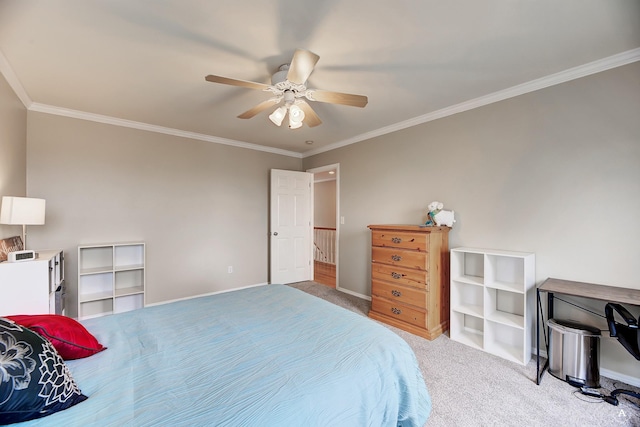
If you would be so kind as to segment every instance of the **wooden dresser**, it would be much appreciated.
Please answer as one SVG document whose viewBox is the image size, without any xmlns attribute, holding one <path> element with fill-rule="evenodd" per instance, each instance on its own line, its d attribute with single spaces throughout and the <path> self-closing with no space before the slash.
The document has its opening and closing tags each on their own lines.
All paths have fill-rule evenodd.
<svg viewBox="0 0 640 427">
<path fill-rule="evenodd" d="M 371 286 L 372 304 L 369 317 L 431 340 L 448 330 L 449 326 L 449 260 L 448 237 L 449 227 L 426 227 L 411 225 L 370 225 L 372 236 L 372 282 Z"/>
</svg>

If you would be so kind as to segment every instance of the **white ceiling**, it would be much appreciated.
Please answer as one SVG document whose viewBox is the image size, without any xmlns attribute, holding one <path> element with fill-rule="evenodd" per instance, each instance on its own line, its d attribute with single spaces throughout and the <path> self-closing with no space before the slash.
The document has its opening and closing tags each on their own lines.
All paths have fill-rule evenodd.
<svg viewBox="0 0 640 427">
<path fill-rule="evenodd" d="M 634 0 L 325 0 L 164 0 L 0 0 L 0 70 L 30 109 L 160 131 L 208 140 L 303 156 L 373 136 L 596 71 L 640 59 L 640 1 Z M 236 116 L 271 96 L 266 92 L 205 82 L 204 76 L 212 74 L 270 84 L 270 75 L 290 59 L 296 48 L 306 48 L 321 56 L 307 87 L 369 96 L 369 103 L 364 109 L 338 105 L 311 103 L 324 124 L 314 128 L 290 129 L 273 125 L 268 119 L 269 110 L 245 121 Z"/>
</svg>

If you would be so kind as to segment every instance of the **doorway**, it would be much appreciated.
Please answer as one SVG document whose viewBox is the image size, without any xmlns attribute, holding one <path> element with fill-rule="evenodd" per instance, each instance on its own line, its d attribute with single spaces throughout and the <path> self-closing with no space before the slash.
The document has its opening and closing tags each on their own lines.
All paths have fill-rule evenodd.
<svg viewBox="0 0 640 427">
<path fill-rule="evenodd" d="M 339 216 L 339 164 L 334 164 L 308 170 L 306 171 L 313 174 L 314 216 L 314 240 L 313 244 L 314 256 L 314 281 L 335 288 L 339 288 L 338 280 Z"/>
</svg>

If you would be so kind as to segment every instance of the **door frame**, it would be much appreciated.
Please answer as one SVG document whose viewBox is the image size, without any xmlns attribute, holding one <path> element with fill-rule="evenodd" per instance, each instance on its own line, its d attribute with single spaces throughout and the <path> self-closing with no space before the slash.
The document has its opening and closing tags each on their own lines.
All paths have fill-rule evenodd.
<svg viewBox="0 0 640 427">
<path fill-rule="evenodd" d="M 336 252 L 335 256 L 336 266 L 336 288 L 337 290 L 341 289 L 339 279 L 339 250 L 341 217 L 340 214 L 340 163 L 336 163 L 309 169 L 305 171 L 315 175 L 315 173 L 324 172 L 332 170 L 336 170 L 336 213 L 335 211 L 336 219 L 336 241 L 335 248 Z M 314 201 L 312 199 L 312 209 L 314 209 L 315 205 Z M 315 187 L 315 178 L 313 184 Z M 312 246 L 313 242 L 311 242 Z"/>
</svg>

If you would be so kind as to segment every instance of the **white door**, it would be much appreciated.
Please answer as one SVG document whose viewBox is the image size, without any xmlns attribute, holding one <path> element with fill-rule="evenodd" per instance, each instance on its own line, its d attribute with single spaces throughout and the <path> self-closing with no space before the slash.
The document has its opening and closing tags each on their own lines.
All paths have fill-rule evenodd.
<svg viewBox="0 0 640 427">
<path fill-rule="evenodd" d="M 270 283 L 279 283 L 284 284 L 313 279 L 313 245 L 313 200 L 312 173 L 271 169 L 270 223 Z"/>
</svg>

